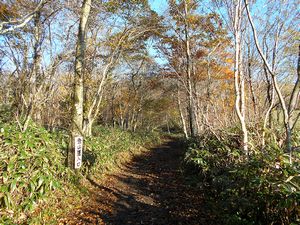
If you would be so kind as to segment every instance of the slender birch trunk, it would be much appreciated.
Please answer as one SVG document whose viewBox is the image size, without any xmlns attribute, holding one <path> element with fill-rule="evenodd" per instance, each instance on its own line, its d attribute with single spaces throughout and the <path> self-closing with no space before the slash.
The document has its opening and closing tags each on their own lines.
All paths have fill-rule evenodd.
<svg viewBox="0 0 300 225">
<path fill-rule="evenodd" d="M 192 64 L 190 48 L 190 43 L 188 31 L 189 29 L 189 25 L 187 20 L 188 14 L 188 5 L 186 0 L 184 2 L 184 5 L 185 21 L 184 28 L 185 40 L 186 60 L 186 67 L 187 81 L 187 85 L 188 91 L 187 89 L 188 97 L 188 105 L 189 123 L 190 127 L 191 137 L 195 137 L 197 134 L 195 121 L 194 102 L 193 92 L 192 77 Z"/>
<path fill-rule="evenodd" d="M 272 127 L 272 112 L 275 102 L 275 91 L 274 86 L 270 80 L 268 76 L 268 71 L 264 63 L 263 68 L 264 68 L 264 72 L 267 82 L 267 94 L 269 102 L 269 107 L 265 115 L 264 122 L 263 122 L 262 141 L 262 148 L 264 148 L 266 144 L 265 138 L 266 134 L 267 125 L 268 121 L 269 123 L 270 130 Z M 272 62 L 272 69 L 274 72 L 275 68 L 275 64 L 277 56 L 276 52 L 277 52 L 278 41 L 279 37 L 279 30 L 276 35 L 273 51 Z M 266 50 L 266 59 L 267 57 L 268 52 Z"/>
<path fill-rule="evenodd" d="M 177 95 L 177 99 L 178 107 L 180 115 L 182 126 L 184 134 L 186 139 L 188 139 L 188 134 L 187 130 L 186 123 L 183 113 L 182 109 L 181 104 L 179 93 L 179 91 L 178 89 Z"/>
<path fill-rule="evenodd" d="M 42 61 L 41 52 L 40 53 L 41 49 L 40 47 L 41 43 L 41 25 L 42 27 L 41 20 L 41 13 L 38 11 L 34 16 L 34 23 L 35 27 L 34 32 L 34 40 L 33 61 L 33 67 L 30 78 L 29 82 L 30 82 L 29 98 L 27 103 L 25 116 L 23 124 L 21 127 L 22 132 L 26 131 L 29 125 L 29 123 L 32 117 L 36 104 L 36 100 L 38 92 L 38 78 L 40 77 L 41 71 L 41 59 Z"/>
<path fill-rule="evenodd" d="M 279 99 L 280 104 L 283 112 L 284 120 L 284 124 L 286 136 L 286 150 L 290 156 L 290 163 L 292 163 L 292 133 L 294 126 L 297 121 L 299 117 L 297 115 L 296 119 L 293 119 L 293 113 L 295 109 L 300 90 L 300 75 L 299 71 L 300 63 L 300 45 L 299 48 L 298 62 L 297 73 L 297 79 L 294 85 L 290 98 L 288 105 L 286 103 L 283 95 L 278 84 L 276 76 L 275 69 L 271 67 L 266 57 L 262 51 L 259 43 L 255 26 L 251 16 L 249 8 L 249 4 L 247 0 L 244 0 L 248 19 L 251 26 L 252 31 L 256 47 L 268 71 L 271 75 L 275 91 Z"/>
<path fill-rule="evenodd" d="M 234 30 L 235 44 L 235 55 L 234 72 L 235 90 L 236 98 L 235 105 L 235 109 L 239 119 L 241 125 L 243 136 L 243 149 L 246 155 L 250 154 L 249 153 L 248 146 L 248 133 L 246 124 L 245 119 L 246 112 L 245 105 L 245 82 L 243 70 L 242 66 L 241 41 L 241 36 L 242 30 L 241 32 L 242 12 L 242 0 L 238 0 L 234 3 L 235 5 Z"/>
<path fill-rule="evenodd" d="M 78 33 L 78 37 L 76 49 L 75 62 L 74 86 L 73 101 L 73 106 L 71 130 L 71 138 L 69 146 L 68 157 L 68 166 L 74 169 L 75 167 L 74 162 L 75 164 L 75 157 L 74 140 L 76 136 L 83 136 L 83 114 L 84 92 L 84 87 L 83 83 L 84 77 L 84 63 L 86 44 L 85 45 L 87 23 L 90 12 L 91 4 L 91 0 L 83 0 L 81 11 L 79 28 Z"/>
<path fill-rule="evenodd" d="M 249 89 L 251 97 L 253 110 L 254 114 L 254 117 L 259 118 L 257 107 L 257 103 L 255 94 L 252 79 L 253 79 L 252 74 L 252 69 L 251 71 L 252 66 L 252 62 L 250 46 L 250 42 L 248 43 L 247 44 L 247 62 L 248 60 L 247 66 L 247 70 L 249 82 Z"/>
</svg>

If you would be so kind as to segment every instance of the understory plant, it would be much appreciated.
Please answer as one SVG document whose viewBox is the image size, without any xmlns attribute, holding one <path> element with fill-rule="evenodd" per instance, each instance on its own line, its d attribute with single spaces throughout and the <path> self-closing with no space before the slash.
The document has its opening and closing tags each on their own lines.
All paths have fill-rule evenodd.
<svg viewBox="0 0 300 225">
<path fill-rule="evenodd" d="M 16 124 L 0 124 L 0 215 L 1 220 L 9 220 L 12 218 L 22 221 L 41 204 L 46 201 L 50 194 L 57 190 L 62 190 L 70 180 L 74 179 L 74 175 L 69 169 L 64 166 L 64 158 L 63 151 L 65 147 L 62 134 L 52 134 L 43 128 L 32 124 L 26 132 L 21 132 Z"/>
<path fill-rule="evenodd" d="M 130 152 L 134 153 L 147 143 L 159 141 L 159 133 L 136 133 L 126 132 L 119 129 L 107 128 L 100 126 L 96 127 L 94 131 L 93 137 L 85 138 L 85 144 L 83 156 L 83 165 L 78 174 L 65 166 L 67 153 L 68 134 L 64 131 L 49 132 L 44 128 L 32 122 L 25 132 L 21 131 L 16 123 L 5 123 L 0 123 L 0 224 L 14 224 L 19 223 L 38 224 L 48 223 L 55 222 L 60 213 L 65 213 L 58 208 L 66 208 L 71 207 L 75 203 L 70 200 L 75 199 L 86 193 L 86 189 L 79 180 L 85 175 L 100 175 L 109 167 L 115 166 L 121 154 Z"/>
<path fill-rule="evenodd" d="M 221 212 L 221 216 L 224 223 L 232 225 L 237 224 L 299 224 L 300 220 L 300 209 L 299 205 L 300 199 L 300 154 L 295 151 L 293 164 L 289 164 L 289 155 L 284 152 L 275 142 L 269 142 L 263 150 L 254 145 L 250 156 L 246 157 L 240 149 L 238 141 L 238 135 L 226 134 L 220 138 L 212 134 L 208 133 L 189 143 L 185 158 L 186 173 L 189 176 L 193 175 L 193 180 L 199 188 L 203 188 L 208 193 L 212 207 Z"/>
<path fill-rule="evenodd" d="M 123 160 L 125 156 L 120 157 L 120 154 L 127 153 L 128 158 L 128 153 L 133 154 L 138 151 L 142 148 L 149 143 L 154 144 L 160 141 L 159 134 L 155 132 L 145 133 L 141 132 L 137 133 L 125 131 L 117 128 L 110 128 L 99 126 L 93 130 L 93 136 L 85 139 L 85 146 L 83 158 L 84 164 L 82 171 L 84 174 L 93 175 L 100 174 L 110 167 L 115 166 L 122 157 Z"/>
</svg>

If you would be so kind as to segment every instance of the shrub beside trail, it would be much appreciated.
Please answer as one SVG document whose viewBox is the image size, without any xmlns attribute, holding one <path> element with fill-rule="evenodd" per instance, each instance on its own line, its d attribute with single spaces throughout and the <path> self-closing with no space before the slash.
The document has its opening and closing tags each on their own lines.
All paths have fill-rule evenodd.
<svg viewBox="0 0 300 225">
<path fill-rule="evenodd" d="M 294 153 L 293 164 L 290 164 L 288 155 L 279 147 L 275 144 L 270 142 L 262 152 L 259 148 L 253 146 L 253 150 L 248 159 L 244 156 L 243 152 L 239 149 L 236 136 L 228 134 L 218 139 L 214 134 L 206 134 L 188 143 L 188 148 L 185 158 L 185 171 L 189 181 L 207 193 L 209 206 L 217 209 L 225 224 L 235 225 L 236 224 L 299 224 L 300 220 L 300 155 L 299 153 Z"/>
<path fill-rule="evenodd" d="M 65 166 L 68 137 L 66 131 L 50 132 L 43 128 L 33 124 L 30 127 L 26 132 L 21 132 L 17 125 L 5 123 L 0 125 L 0 205 L 0 224 L 12 224 L 25 222 L 31 224 L 49 223 L 54 222 L 61 213 L 74 207 L 74 202 L 80 201 L 80 196 L 86 195 L 86 189 L 80 180 L 86 176 L 83 175 L 98 175 L 108 168 L 112 168 L 117 162 L 118 155 L 125 152 L 133 151 L 140 148 L 146 142 L 158 140 L 158 134 L 152 135 L 134 134 L 116 129 L 97 127 L 94 136 L 85 140 L 84 159 L 84 164 L 81 169 L 81 173 L 75 173 Z"/>
</svg>

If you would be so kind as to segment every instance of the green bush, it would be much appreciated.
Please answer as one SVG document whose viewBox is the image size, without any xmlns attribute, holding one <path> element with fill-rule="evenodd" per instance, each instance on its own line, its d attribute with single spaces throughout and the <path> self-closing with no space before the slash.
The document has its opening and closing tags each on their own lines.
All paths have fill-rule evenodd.
<svg viewBox="0 0 300 225">
<path fill-rule="evenodd" d="M 187 174 L 196 174 L 198 178 L 198 183 L 204 182 L 204 187 L 209 195 L 213 204 L 216 204 L 224 213 L 222 216 L 225 223 L 230 225 L 239 224 L 299 224 L 300 220 L 299 216 L 300 212 L 299 204 L 300 200 L 300 155 L 295 153 L 293 165 L 289 164 L 288 156 L 275 144 L 269 143 L 263 152 L 256 149 L 255 154 L 250 155 L 249 159 L 244 158 L 242 153 L 237 147 L 236 137 L 228 135 L 219 140 L 213 135 L 206 135 L 190 143 L 185 159 L 186 169 Z"/>
<path fill-rule="evenodd" d="M 50 202 L 56 202 L 56 197 L 68 195 L 72 198 L 74 193 L 84 189 L 78 181 L 81 175 L 76 174 L 65 166 L 67 154 L 68 140 L 68 134 L 65 132 L 59 132 L 51 133 L 41 127 L 31 124 L 25 132 L 21 132 L 16 124 L 0 123 L 0 224 L 8 224 L 21 223 L 25 221 L 30 224 L 41 224 L 46 217 L 55 220 L 56 209 L 52 209 L 48 207 L 39 209 Z M 154 133 L 148 134 L 124 132 L 118 129 L 106 128 L 99 126 L 94 129 L 94 136 L 89 138 L 85 138 L 85 146 L 83 156 L 83 165 L 80 171 L 82 174 L 91 175 L 102 174 L 105 169 L 116 164 L 119 154 L 138 150 L 142 146 L 148 142 L 153 142 L 159 140 L 158 135 Z M 35 211 L 40 211 L 39 217 L 34 216 Z"/>
<path fill-rule="evenodd" d="M 12 106 L 7 104 L 1 104 L 0 102 L 0 123 L 6 123 L 12 120 L 13 116 L 13 113 Z"/>
<path fill-rule="evenodd" d="M 15 213 L 24 212 L 32 212 L 38 204 L 42 202 L 53 190 L 61 188 L 62 182 L 68 180 L 72 174 L 64 165 L 64 158 L 62 152 L 62 146 L 58 143 L 62 143 L 60 135 L 52 135 L 44 129 L 33 125 L 23 134 L 15 124 L 0 124 L 0 182 L 0 206 L 7 211 Z"/>
</svg>

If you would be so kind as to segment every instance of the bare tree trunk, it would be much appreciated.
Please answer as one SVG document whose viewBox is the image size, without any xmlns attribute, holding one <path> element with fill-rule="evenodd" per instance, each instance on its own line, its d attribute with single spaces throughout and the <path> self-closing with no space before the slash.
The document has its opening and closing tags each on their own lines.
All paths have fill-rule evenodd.
<svg viewBox="0 0 300 225">
<path fill-rule="evenodd" d="M 187 89 L 188 99 L 188 105 L 189 121 L 190 127 L 191 137 L 195 137 L 197 134 L 195 121 L 194 102 L 192 82 L 191 69 L 192 69 L 191 65 L 192 63 L 191 58 L 190 45 L 189 36 L 188 32 L 189 26 L 187 19 L 188 15 L 188 5 L 186 0 L 184 2 L 185 21 L 184 30 L 185 35 L 186 59 L 186 65 L 187 81 L 187 85 L 188 91 Z"/>
<path fill-rule="evenodd" d="M 234 20 L 235 44 L 235 59 L 234 70 L 235 90 L 236 98 L 235 105 L 235 109 L 239 119 L 242 128 L 243 136 L 243 149 L 246 155 L 248 155 L 249 154 L 248 149 L 248 133 L 245 120 L 245 94 L 244 90 L 245 88 L 244 84 L 245 80 L 244 79 L 244 75 L 242 66 L 241 45 L 241 36 L 242 8 L 242 4 L 241 0 L 237 0 L 234 4 L 235 4 L 235 16 Z"/>
<path fill-rule="evenodd" d="M 82 128 L 83 130 L 83 112 L 84 92 L 83 88 L 84 70 L 84 65 L 85 51 L 86 47 L 85 45 L 86 27 L 88 19 L 90 12 L 91 4 L 91 0 L 83 0 L 81 11 L 80 22 L 79 27 L 77 44 L 76 48 L 75 63 L 74 91 L 73 95 L 73 106 L 71 132 L 71 138 L 69 146 L 68 157 L 68 166 L 74 169 L 75 167 L 75 145 L 74 141 L 76 136 L 83 136 Z"/>
<path fill-rule="evenodd" d="M 262 137 L 262 148 L 266 147 L 265 146 L 265 138 L 267 126 L 268 121 L 270 120 L 270 116 L 275 102 L 275 91 L 273 87 L 272 88 L 272 92 L 270 105 L 265 115 L 263 126 Z"/>
<path fill-rule="evenodd" d="M 273 98 L 276 96 L 273 96 L 274 90 L 274 86 L 268 76 L 268 72 L 264 64 L 264 73 L 266 78 L 267 84 L 267 99 L 270 108 L 268 108 L 269 112 L 267 113 L 265 118 L 266 118 L 269 123 L 269 127 L 271 130 L 272 126 L 272 112 L 274 103 L 275 103 Z"/>
<path fill-rule="evenodd" d="M 292 92 L 288 107 L 288 111 L 290 116 L 289 117 L 289 124 L 290 128 L 293 128 L 295 123 L 297 122 L 297 120 L 293 121 L 292 118 L 292 114 L 294 111 L 296 107 L 299 95 L 300 89 L 300 44 L 298 47 L 298 54 L 297 71 L 297 79 Z"/>
<path fill-rule="evenodd" d="M 182 124 L 184 134 L 186 139 L 188 139 L 188 134 L 187 130 L 186 123 L 182 110 L 180 98 L 179 93 L 179 89 L 177 95 L 178 107 L 179 111 Z"/>
<path fill-rule="evenodd" d="M 247 52 L 247 59 L 248 63 L 247 68 L 249 82 L 249 86 L 251 97 L 253 109 L 254 116 L 255 118 L 259 118 L 257 107 L 257 103 L 255 94 L 253 86 L 252 77 L 252 72 L 251 68 L 252 66 L 252 62 L 250 46 L 250 40 L 248 44 L 247 42 L 248 51 Z M 258 121 L 257 119 L 256 121 Z"/>
<path fill-rule="evenodd" d="M 266 56 L 263 53 L 260 47 L 257 35 L 256 29 L 253 22 L 252 17 L 249 10 L 248 0 L 244 0 L 247 13 L 248 19 L 250 23 L 255 43 L 257 49 L 268 71 L 271 75 L 274 87 L 280 102 L 283 113 L 284 120 L 284 124 L 286 136 L 286 149 L 287 151 L 290 155 L 290 163 L 292 163 L 292 131 L 293 125 L 295 121 L 292 120 L 292 112 L 294 111 L 296 104 L 297 98 L 299 94 L 300 88 L 300 83 L 299 85 L 300 76 L 299 71 L 298 69 L 297 79 L 290 97 L 289 105 L 287 106 L 285 100 L 277 82 L 276 75 L 274 70 L 270 65 L 267 60 Z"/>
<path fill-rule="evenodd" d="M 202 126 L 200 126 L 204 124 L 200 123 L 202 121 L 201 118 L 201 114 L 203 115 L 204 113 L 202 109 L 201 111 L 200 98 L 199 100 L 198 95 L 196 95 L 196 98 L 194 102 L 195 106 L 196 106 L 195 115 L 196 126 L 197 130 L 197 134 L 200 134 L 198 133 L 202 130 Z"/>
<path fill-rule="evenodd" d="M 29 89 L 30 87 L 29 94 L 29 98 L 27 104 L 25 116 L 24 121 L 22 127 L 22 131 L 25 132 L 27 130 L 28 126 L 33 114 L 36 104 L 36 99 L 39 91 L 37 90 L 41 81 L 40 79 L 41 73 L 41 37 L 41 13 L 38 11 L 34 16 L 34 23 L 35 27 L 34 32 L 34 43 L 33 62 L 33 66 L 30 77 L 29 82 Z"/>
<path fill-rule="evenodd" d="M 240 109 L 242 117 L 241 122 L 243 134 L 243 148 L 245 152 L 246 156 L 247 155 L 249 154 L 248 145 L 248 132 L 246 124 L 246 115 L 245 96 L 245 77 L 244 72 L 242 66 L 242 58 L 240 54 L 241 59 L 240 57 L 240 94 L 241 95 L 240 102 L 241 102 L 240 105 L 241 109 Z"/>
<path fill-rule="evenodd" d="M 267 123 L 269 122 L 269 128 L 272 129 L 272 111 L 274 107 L 275 101 L 275 90 L 274 86 L 271 82 L 269 78 L 268 71 L 265 64 L 263 65 L 264 71 L 264 72 L 267 82 L 267 94 L 269 103 L 269 107 L 265 115 L 263 126 L 262 137 L 262 148 L 264 148 L 266 143 L 265 142 L 266 131 L 267 127 Z M 277 32 L 276 36 L 273 50 L 272 65 L 272 70 L 276 69 L 275 68 L 275 65 L 277 54 L 276 55 L 277 49 L 279 36 L 279 32 Z M 268 51 L 266 51 L 266 59 L 267 57 Z M 267 48 L 267 43 L 266 46 Z"/>
</svg>

